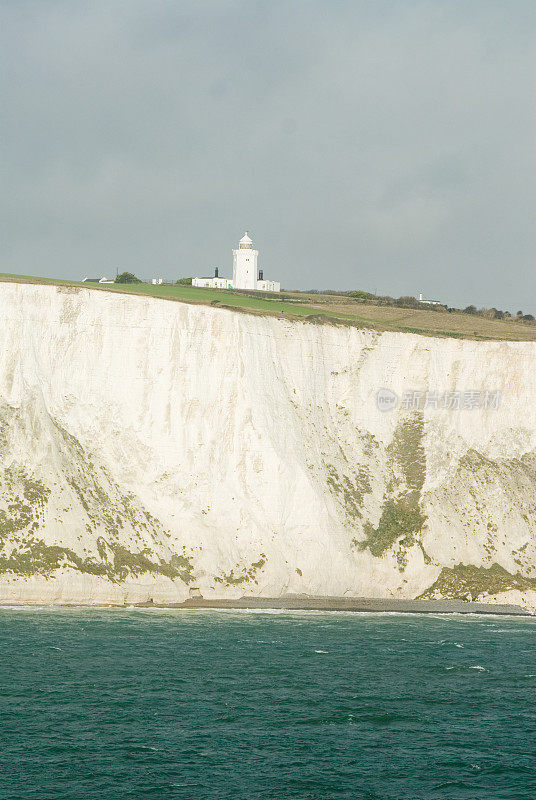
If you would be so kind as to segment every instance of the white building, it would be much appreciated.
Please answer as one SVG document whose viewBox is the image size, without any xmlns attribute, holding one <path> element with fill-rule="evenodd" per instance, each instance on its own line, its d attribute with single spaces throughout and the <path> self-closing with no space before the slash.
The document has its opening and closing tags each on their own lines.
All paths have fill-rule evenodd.
<svg viewBox="0 0 536 800">
<path fill-rule="evenodd" d="M 210 277 L 200 277 L 192 279 L 192 286 L 204 288 L 208 288 L 229 289 L 233 288 L 233 284 L 231 280 L 219 276 L 219 271 L 216 267 L 214 271 L 214 276 Z"/>
<path fill-rule="evenodd" d="M 234 288 L 248 290 L 255 290 L 258 278 L 257 263 L 259 251 L 252 249 L 252 240 L 247 231 L 238 244 L 238 249 L 233 250 L 233 284 Z"/>
<path fill-rule="evenodd" d="M 423 299 L 423 295 L 421 292 L 419 295 L 419 302 L 424 304 L 431 305 L 442 305 L 441 301 L 435 300 L 429 300 Z"/>
<path fill-rule="evenodd" d="M 252 248 L 253 243 L 247 231 L 238 244 L 238 249 L 233 250 L 233 277 L 232 281 L 219 276 L 218 270 L 216 267 L 214 277 L 192 278 L 192 286 L 207 288 L 220 288 L 280 292 L 280 282 L 265 280 L 263 276 L 263 271 L 258 269 L 258 251 Z"/>
</svg>

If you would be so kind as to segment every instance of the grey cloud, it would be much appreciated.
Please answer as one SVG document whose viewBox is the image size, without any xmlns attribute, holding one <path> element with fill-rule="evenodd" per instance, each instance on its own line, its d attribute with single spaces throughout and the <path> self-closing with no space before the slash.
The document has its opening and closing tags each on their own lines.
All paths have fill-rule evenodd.
<svg viewBox="0 0 536 800">
<path fill-rule="evenodd" d="M 1 2 L 3 59 L 1 86 L 5 116 L 2 149 L 4 188 L 1 209 L 4 229 L 2 271 L 79 278 L 90 271 L 111 272 L 117 266 L 143 274 L 190 275 L 216 263 L 230 271 L 231 249 L 246 226 L 254 231 L 265 270 L 288 287 L 367 288 L 397 295 L 423 291 L 452 303 L 536 309 L 534 266 L 534 124 L 532 42 L 535 15 L 532 0 L 458 2 L 370 0 L 252 2 L 248 0 L 201 2 L 121 0 L 114 2 L 22 2 Z"/>
</svg>

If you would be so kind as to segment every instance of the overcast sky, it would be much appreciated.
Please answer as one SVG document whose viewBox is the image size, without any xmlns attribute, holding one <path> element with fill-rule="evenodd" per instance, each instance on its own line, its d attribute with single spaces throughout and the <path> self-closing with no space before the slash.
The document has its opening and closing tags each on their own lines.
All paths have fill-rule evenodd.
<svg viewBox="0 0 536 800">
<path fill-rule="evenodd" d="M 474 304 L 536 312 L 534 35 L 536 10 L 535 0 L 39 0 L 0 0 L 2 125 L 1 271 L 74 278 L 131 270 L 142 277 L 206 275 L 217 264 L 224 275 L 232 275 L 232 249 L 247 227 L 252 234 L 266 278 L 279 279 L 285 288 L 357 288 L 395 295 L 423 293 L 454 305 Z"/>
</svg>

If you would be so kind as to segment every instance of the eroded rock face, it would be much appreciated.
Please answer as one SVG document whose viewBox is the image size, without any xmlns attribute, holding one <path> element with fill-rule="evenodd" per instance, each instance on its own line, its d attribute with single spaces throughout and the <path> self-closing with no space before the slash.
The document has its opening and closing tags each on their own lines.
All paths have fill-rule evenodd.
<svg viewBox="0 0 536 800">
<path fill-rule="evenodd" d="M 0 283 L 0 600 L 4 602 L 180 602 L 193 593 L 209 597 L 295 593 L 389 597 L 455 597 L 519 602 L 536 608 L 536 344 L 442 339 L 287 321 L 212 308 L 88 290 Z M 408 392 L 501 392 L 498 408 L 449 409 L 434 401 L 424 408 L 400 403 L 385 413 L 377 409 L 376 394 L 385 387 L 401 398 Z"/>
</svg>

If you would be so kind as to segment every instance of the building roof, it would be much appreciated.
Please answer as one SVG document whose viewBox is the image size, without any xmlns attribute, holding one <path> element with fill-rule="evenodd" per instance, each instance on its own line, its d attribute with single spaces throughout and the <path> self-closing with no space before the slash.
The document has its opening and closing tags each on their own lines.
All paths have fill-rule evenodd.
<svg viewBox="0 0 536 800">
<path fill-rule="evenodd" d="M 245 234 L 240 240 L 239 244 L 252 244 L 252 239 L 249 237 L 248 232 L 247 230 L 245 233 Z"/>
</svg>

